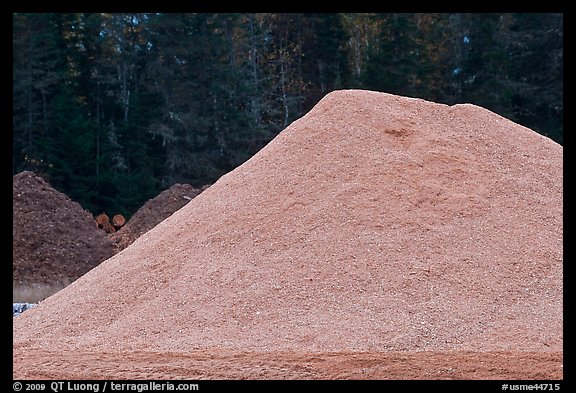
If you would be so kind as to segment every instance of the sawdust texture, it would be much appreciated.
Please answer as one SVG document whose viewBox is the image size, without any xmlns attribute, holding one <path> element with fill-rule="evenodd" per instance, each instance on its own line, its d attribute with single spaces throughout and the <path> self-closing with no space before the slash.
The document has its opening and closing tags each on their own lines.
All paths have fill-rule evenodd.
<svg viewBox="0 0 576 393">
<path fill-rule="evenodd" d="M 323 358 L 368 353 L 376 359 L 423 353 L 421 360 L 444 353 L 447 368 L 468 356 L 488 362 L 481 375 L 465 374 L 467 378 L 498 378 L 510 370 L 520 370 L 534 352 L 534 370 L 525 370 L 525 378 L 544 377 L 538 371 L 549 370 L 548 378 L 561 378 L 561 356 L 563 343 L 562 252 L 562 147 L 551 140 L 480 107 L 467 104 L 451 106 L 371 91 L 345 90 L 329 93 L 307 114 L 289 126 L 255 156 L 220 179 L 207 190 L 124 249 L 70 285 L 14 320 L 14 375 L 25 376 L 30 368 L 55 378 L 69 367 L 83 368 L 87 374 L 97 371 L 89 356 L 75 358 L 70 353 L 90 351 L 119 363 L 125 377 L 141 367 L 131 354 L 144 353 L 169 359 L 201 351 L 252 354 L 268 365 L 276 360 L 265 355 L 280 352 Z M 236 367 L 229 372 L 206 372 L 206 377 L 240 378 Z M 35 352 L 50 353 L 50 362 L 32 366 Z M 356 373 L 343 371 L 330 377 L 352 378 Z M 199 365 L 193 356 L 184 361 L 189 369 Z M 278 378 L 292 378 L 290 371 L 278 372 Z M 368 371 L 366 378 L 379 378 L 381 373 Z M 325 376 L 320 371 L 309 378 Z"/>
<path fill-rule="evenodd" d="M 195 350 L 184 353 L 162 353 L 146 351 L 130 351 L 123 354 L 97 351 L 52 352 L 39 349 L 32 351 L 18 351 L 14 361 L 30 365 L 29 369 L 19 368 L 13 379 L 125 380 L 160 380 L 165 379 L 202 380 L 206 379 L 229 380 L 289 379 L 310 380 L 341 380 L 345 379 L 360 380 L 554 380 L 563 379 L 562 352 L 477 352 L 459 351 L 437 352 L 311 352 L 301 351 L 243 352 L 218 349 Z"/>
<path fill-rule="evenodd" d="M 83 209 L 81 205 L 55 189 L 41 177 L 28 170 L 13 176 L 13 278 L 14 286 L 24 286 L 32 284 L 68 284 L 113 255 L 112 243 L 103 231 L 98 229 L 91 213 Z"/>
</svg>

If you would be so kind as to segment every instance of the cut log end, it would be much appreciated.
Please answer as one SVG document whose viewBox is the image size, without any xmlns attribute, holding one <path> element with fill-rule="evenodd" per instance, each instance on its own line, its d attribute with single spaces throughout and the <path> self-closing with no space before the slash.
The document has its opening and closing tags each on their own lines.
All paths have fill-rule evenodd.
<svg viewBox="0 0 576 393">
<path fill-rule="evenodd" d="M 118 229 L 123 226 L 126 222 L 126 220 L 124 216 L 120 214 L 116 214 L 112 219 L 112 225 L 117 229 Z"/>
<path fill-rule="evenodd" d="M 107 224 L 109 224 L 109 217 L 104 213 L 102 213 L 97 216 L 96 215 L 96 220 L 99 225 L 103 227 Z"/>
</svg>

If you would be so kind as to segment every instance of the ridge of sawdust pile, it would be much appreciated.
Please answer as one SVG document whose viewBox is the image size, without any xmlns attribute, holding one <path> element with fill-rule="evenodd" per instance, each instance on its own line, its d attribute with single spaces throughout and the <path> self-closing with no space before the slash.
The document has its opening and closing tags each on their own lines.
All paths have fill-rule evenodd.
<svg viewBox="0 0 576 393">
<path fill-rule="evenodd" d="M 562 147 L 547 138 L 480 107 L 467 104 L 451 106 L 371 91 L 344 90 L 329 93 L 307 114 L 289 126 L 255 156 L 220 179 L 206 191 L 110 259 L 14 321 L 14 349 L 20 354 L 40 347 L 54 356 L 70 350 L 125 354 L 140 351 L 169 354 L 201 351 L 327 353 L 353 352 L 404 353 L 436 352 L 561 353 L 563 340 L 562 321 Z M 14 361 L 14 375 L 24 375 L 25 361 Z"/>
</svg>

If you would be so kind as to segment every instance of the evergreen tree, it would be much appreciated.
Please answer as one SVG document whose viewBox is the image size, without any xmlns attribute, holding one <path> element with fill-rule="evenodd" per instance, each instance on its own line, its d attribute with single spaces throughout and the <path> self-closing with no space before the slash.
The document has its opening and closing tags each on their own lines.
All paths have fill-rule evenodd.
<svg viewBox="0 0 576 393">
<path fill-rule="evenodd" d="M 304 83 L 308 88 L 305 93 L 306 97 L 303 108 L 307 112 L 314 104 L 330 91 L 349 85 L 351 78 L 348 65 L 348 55 L 345 43 L 349 39 L 343 26 L 340 14 L 323 13 L 321 14 L 304 14 L 303 19 L 303 32 L 301 61 Z"/>
<path fill-rule="evenodd" d="M 507 116 L 520 123 L 537 130 L 560 143 L 563 141 L 563 14 L 554 14 L 513 14 L 508 16 L 507 35 L 503 37 L 511 60 L 507 76 L 507 81 L 510 86 L 509 93 L 511 106 L 507 112 Z"/>
<path fill-rule="evenodd" d="M 26 169 L 41 172 L 47 171 L 49 167 L 45 155 L 38 144 L 39 138 L 49 138 L 48 130 L 54 113 L 54 101 L 59 92 L 60 87 L 65 80 L 65 59 L 61 44 L 58 14 L 13 14 L 13 172 L 16 173 Z"/>
<path fill-rule="evenodd" d="M 395 13 L 376 16 L 382 21 L 379 45 L 372 47 L 369 55 L 370 59 L 367 65 L 363 80 L 363 87 L 394 94 L 420 97 L 424 98 L 427 94 L 424 81 L 430 70 L 429 60 L 426 56 L 426 51 L 422 44 L 421 33 L 416 24 L 416 16 L 412 14 Z"/>
<path fill-rule="evenodd" d="M 69 87 L 63 87 L 59 95 L 55 98 L 54 115 L 50 126 L 49 137 L 41 138 L 39 142 L 46 157 L 46 161 L 50 163 L 50 169 L 47 177 L 52 186 L 68 195 L 72 199 L 80 202 L 85 209 L 91 210 L 97 207 L 95 203 L 96 191 L 93 186 L 94 176 L 94 151 L 93 124 L 85 117 L 82 105 L 76 99 Z"/>
</svg>

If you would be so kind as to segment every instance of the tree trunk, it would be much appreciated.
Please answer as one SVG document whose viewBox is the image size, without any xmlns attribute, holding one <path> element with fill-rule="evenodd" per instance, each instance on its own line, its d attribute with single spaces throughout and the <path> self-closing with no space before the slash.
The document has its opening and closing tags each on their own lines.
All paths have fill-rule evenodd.
<svg viewBox="0 0 576 393">
<path fill-rule="evenodd" d="M 96 189 L 99 194 L 100 191 L 100 122 L 101 124 L 100 115 L 101 117 L 100 110 L 100 80 L 97 80 L 96 85 L 96 158 L 95 162 L 96 166 L 95 171 L 96 169 Z M 97 69 L 97 78 L 100 78 L 100 76 Z"/>
<path fill-rule="evenodd" d="M 286 79 L 284 63 L 285 59 L 284 60 L 285 55 L 284 50 L 281 50 L 280 59 L 280 81 L 282 97 L 282 100 L 284 108 L 284 117 L 283 128 L 287 128 L 289 117 L 289 111 L 288 100 L 286 90 Z"/>
</svg>

